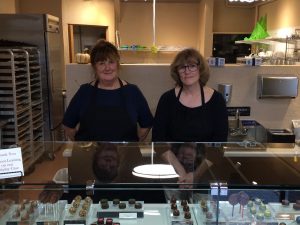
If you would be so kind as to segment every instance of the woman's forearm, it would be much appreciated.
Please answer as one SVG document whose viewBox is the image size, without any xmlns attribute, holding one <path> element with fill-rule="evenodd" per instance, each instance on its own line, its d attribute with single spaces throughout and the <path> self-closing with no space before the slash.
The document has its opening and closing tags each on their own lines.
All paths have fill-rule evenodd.
<svg viewBox="0 0 300 225">
<path fill-rule="evenodd" d="M 139 141 L 144 141 L 146 138 L 151 128 L 140 128 L 139 127 L 138 132 Z"/>
</svg>

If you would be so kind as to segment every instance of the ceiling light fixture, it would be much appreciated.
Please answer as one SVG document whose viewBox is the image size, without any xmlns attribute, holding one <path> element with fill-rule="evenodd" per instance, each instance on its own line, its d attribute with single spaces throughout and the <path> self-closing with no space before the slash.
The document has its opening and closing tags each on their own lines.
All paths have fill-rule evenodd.
<svg viewBox="0 0 300 225">
<path fill-rule="evenodd" d="M 168 164 L 155 164 L 153 163 L 154 149 L 154 144 L 152 141 L 151 148 L 151 164 L 147 164 L 135 167 L 132 172 L 132 174 L 139 177 L 155 179 L 161 179 L 176 178 L 180 176 L 176 173 L 176 172 L 173 166 Z"/>
</svg>

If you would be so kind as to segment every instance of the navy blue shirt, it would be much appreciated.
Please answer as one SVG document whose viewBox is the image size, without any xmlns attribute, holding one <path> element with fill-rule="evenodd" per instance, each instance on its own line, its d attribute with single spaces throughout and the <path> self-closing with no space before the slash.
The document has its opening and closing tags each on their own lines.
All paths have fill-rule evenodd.
<svg viewBox="0 0 300 225">
<path fill-rule="evenodd" d="M 63 122 L 64 125 L 71 128 L 75 128 L 80 121 L 89 106 L 91 98 L 94 93 L 96 94 L 96 103 L 100 106 L 117 106 L 124 105 L 126 108 L 131 118 L 133 123 L 138 123 L 140 127 L 145 128 L 152 127 L 153 121 L 153 117 L 150 110 L 147 102 L 145 98 L 142 93 L 136 85 L 130 84 L 125 85 L 120 88 L 112 90 L 108 90 L 95 87 L 88 83 L 82 85 L 72 99 L 64 115 Z M 91 123 L 93 122 L 93 118 L 91 118 Z"/>
</svg>

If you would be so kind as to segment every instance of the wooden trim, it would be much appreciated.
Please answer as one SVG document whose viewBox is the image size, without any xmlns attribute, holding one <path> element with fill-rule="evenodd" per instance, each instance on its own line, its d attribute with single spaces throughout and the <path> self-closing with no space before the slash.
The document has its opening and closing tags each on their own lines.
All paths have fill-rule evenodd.
<svg viewBox="0 0 300 225">
<path fill-rule="evenodd" d="M 70 63 L 74 63 L 75 61 L 74 43 L 73 29 L 73 25 L 72 24 L 68 24 L 68 30 L 69 46 L 69 53 Z"/>
</svg>

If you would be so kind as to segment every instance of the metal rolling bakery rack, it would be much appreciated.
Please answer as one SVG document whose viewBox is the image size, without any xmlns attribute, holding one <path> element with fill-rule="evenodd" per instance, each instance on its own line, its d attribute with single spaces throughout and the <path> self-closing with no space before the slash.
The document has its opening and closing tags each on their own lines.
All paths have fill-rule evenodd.
<svg viewBox="0 0 300 225">
<path fill-rule="evenodd" d="M 44 152 L 44 146 L 43 139 L 44 141 L 43 120 L 43 111 L 42 90 L 41 75 L 40 58 L 40 54 L 37 48 L 31 47 L 26 47 L 25 49 L 29 54 L 29 61 L 30 83 L 30 87 L 31 109 L 32 116 L 31 125 L 32 130 L 31 134 L 33 159 L 35 162 Z"/>
<path fill-rule="evenodd" d="M 43 125 L 42 112 L 42 100 L 40 82 L 40 73 L 38 51 L 33 49 L 25 49 L 21 47 L 15 48 L 0 48 L 0 115 L 11 118 L 9 123 L 4 127 L 2 144 L 5 149 L 15 145 L 21 147 L 24 167 L 25 171 L 30 168 L 37 159 L 44 151 L 44 147 L 38 148 L 35 147 L 34 141 L 38 140 L 42 140 L 43 136 L 42 125 Z M 32 88 L 33 93 L 30 92 Z"/>
</svg>

